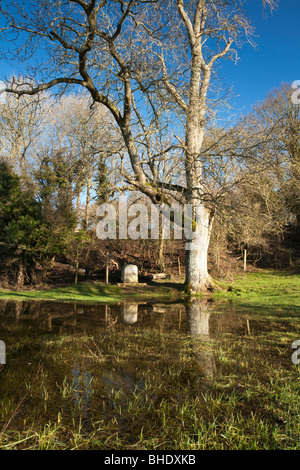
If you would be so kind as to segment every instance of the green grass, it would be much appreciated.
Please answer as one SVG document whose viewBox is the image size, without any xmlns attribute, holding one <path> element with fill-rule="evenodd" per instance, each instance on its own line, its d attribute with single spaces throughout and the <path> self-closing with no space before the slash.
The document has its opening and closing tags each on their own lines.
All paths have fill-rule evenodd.
<svg viewBox="0 0 300 470">
<path fill-rule="evenodd" d="M 84 283 L 55 288 L 41 290 L 37 289 L 9 290 L 0 289 L 0 299 L 22 300 L 43 300 L 66 301 L 74 301 L 115 303 L 125 299 L 136 300 L 142 300 L 146 298 L 151 299 L 158 299 L 165 300 L 175 298 L 178 294 L 177 289 L 159 284 L 156 286 L 149 286 L 139 285 L 123 287 L 116 285 L 107 285 L 100 282 L 94 283 Z"/>
<path fill-rule="evenodd" d="M 267 307 L 291 308 L 300 311 L 300 274 L 292 274 L 288 272 L 268 271 L 260 271 L 262 272 L 249 273 L 235 277 L 235 279 L 232 283 L 220 282 L 221 289 L 213 294 L 213 299 L 218 300 L 224 300 L 233 301 L 240 305 Z"/>
<path fill-rule="evenodd" d="M 49 289 L 32 289 L 14 290 L 0 289 L 0 299 L 23 300 L 89 301 L 96 302 L 115 303 L 126 299 L 138 301 L 147 299 L 160 300 L 172 300 L 178 298 L 184 298 L 184 284 L 160 281 L 150 285 L 138 285 L 125 287 L 118 285 L 106 285 L 100 282 L 84 283 Z M 300 274 L 292 274 L 288 272 L 270 271 L 261 271 L 253 273 L 246 273 L 235 277 L 234 281 L 229 283 L 224 281 L 219 282 L 220 289 L 215 291 L 211 297 L 215 300 L 233 301 L 238 304 L 288 308 L 300 309 Z"/>
</svg>

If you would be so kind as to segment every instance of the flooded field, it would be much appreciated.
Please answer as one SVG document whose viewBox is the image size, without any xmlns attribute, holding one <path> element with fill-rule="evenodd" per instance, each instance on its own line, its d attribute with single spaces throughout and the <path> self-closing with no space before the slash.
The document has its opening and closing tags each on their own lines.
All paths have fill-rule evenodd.
<svg viewBox="0 0 300 470">
<path fill-rule="evenodd" d="M 21 302 L 1 301 L 0 306 L 0 340 L 5 343 L 6 364 L 0 366 L 0 448 L 55 449 L 262 449 L 300 449 L 300 412 L 299 364 L 291 356 L 296 352 L 292 348 L 293 341 L 300 340 L 300 322 L 296 311 L 269 309 L 249 308 L 231 303 L 221 303 L 196 300 L 190 303 L 121 303 L 116 305 L 42 302 Z"/>
</svg>

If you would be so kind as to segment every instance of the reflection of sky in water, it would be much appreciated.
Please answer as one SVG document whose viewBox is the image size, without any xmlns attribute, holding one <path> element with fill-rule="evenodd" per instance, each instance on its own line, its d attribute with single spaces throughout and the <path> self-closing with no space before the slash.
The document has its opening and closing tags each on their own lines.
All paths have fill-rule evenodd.
<svg viewBox="0 0 300 470">
<path fill-rule="evenodd" d="M 90 408 L 91 402 L 91 398 L 93 394 L 93 377 L 91 373 L 82 365 L 74 364 L 72 369 L 73 385 L 73 393 L 75 405 L 83 411 L 81 412 L 86 412 Z"/>
</svg>

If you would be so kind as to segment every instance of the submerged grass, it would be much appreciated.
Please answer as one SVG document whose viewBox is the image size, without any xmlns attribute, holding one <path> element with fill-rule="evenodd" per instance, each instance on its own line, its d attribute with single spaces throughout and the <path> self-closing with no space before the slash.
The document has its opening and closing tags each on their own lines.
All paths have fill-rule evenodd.
<svg viewBox="0 0 300 470">
<path fill-rule="evenodd" d="M 54 334 L 40 328 L 38 335 L 33 334 L 30 345 L 15 325 L 11 326 L 14 336 L 10 351 L 11 359 L 1 372 L 2 383 L 1 388 L 2 403 L 0 413 L 1 449 L 57 449 L 184 450 L 300 449 L 300 368 L 291 361 L 291 340 L 296 338 L 300 330 L 293 322 L 286 324 L 274 321 L 271 329 L 267 317 L 262 318 L 255 315 L 251 319 L 251 334 L 237 335 L 229 332 L 209 339 L 193 338 L 176 328 L 170 329 L 163 315 L 158 323 L 143 328 L 116 323 L 111 328 L 90 333 L 77 333 L 70 335 Z M 27 396 L 15 415 L 11 418 L 23 396 Z M 16 367 L 22 356 L 22 372 Z M 37 367 L 41 361 L 42 367 L 36 380 Z"/>
</svg>

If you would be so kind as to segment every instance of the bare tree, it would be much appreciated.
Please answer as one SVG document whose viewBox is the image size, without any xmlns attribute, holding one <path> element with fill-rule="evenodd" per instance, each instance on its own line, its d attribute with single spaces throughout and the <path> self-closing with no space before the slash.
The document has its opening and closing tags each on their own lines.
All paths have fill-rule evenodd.
<svg viewBox="0 0 300 470">
<path fill-rule="evenodd" d="M 1 146 L 1 155 L 22 178 L 23 182 L 28 181 L 30 177 L 29 174 L 30 170 L 36 163 L 36 149 L 35 145 L 40 138 L 45 127 L 45 117 L 47 114 L 48 107 L 46 103 L 46 98 L 39 95 L 30 97 L 25 95 L 21 97 L 12 94 L 6 96 L 5 100 L 0 106 L 0 124 Z"/>
<path fill-rule="evenodd" d="M 76 205 L 76 212 L 86 229 L 89 225 L 91 204 L 95 187 L 94 181 L 99 170 L 99 162 L 103 163 L 102 170 L 109 171 L 111 175 L 117 175 L 115 168 L 119 166 L 119 162 L 114 154 L 115 149 L 120 147 L 119 138 L 112 125 L 111 115 L 105 107 L 99 104 L 92 107 L 90 96 L 85 94 L 70 94 L 62 97 L 58 102 L 53 104 L 47 118 L 49 138 L 47 146 L 53 154 L 63 151 L 68 157 L 68 161 L 73 162 L 75 181 L 74 191 L 77 196 Z M 115 183 L 111 176 L 110 181 L 110 190 L 114 191 Z M 79 214 L 82 199 L 85 198 L 83 213 Z"/>
<path fill-rule="evenodd" d="M 294 215 L 297 227 L 300 228 L 300 108 L 298 104 L 294 104 L 292 100 L 293 89 L 291 84 L 284 83 L 278 88 L 270 91 L 264 101 L 255 107 L 258 125 L 268 128 L 273 127 L 274 140 L 276 141 L 276 150 L 268 153 L 266 157 L 273 169 L 273 176 L 274 184 L 281 197 L 285 199 L 287 213 Z"/>
<path fill-rule="evenodd" d="M 69 85 L 85 86 L 95 101 L 107 107 L 114 117 L 124 141 L 130 162 L 130 170 L 123 175 L 131 186 L 147 195 L 153 202 L 168 203 L 168 196 L 177 193 L 183 197 L 184 202 L 191 204 L 196 222 L 194 235 L 188 240 L 186 260 L 186 283 L 189 291 L 199 291 L 211 287 L 213 283 L 207 271 L 207 254 L 214 214 L 212 209 L 206 206 L 204 198 L 202 152 L 205 130 L 209 116 L 210 93 L 216 65 L 224 57 L 235 59 L 237 53 L 236 49 L 244 40 L 251 41 L 253 29 L 243 8 L 243 1 L 237 0 L 89 0 L 47 1 L 27 2 L 26 8 L 17 2 L 2 2 L 1 11 L 7 22 L 2 31 L 3 38 L 13 39 L 13 33 L 19 36 L 14 53 L 29 65 L 28 74 L 36 77 L 37 84 L 30 88 L 14 83 L 5 90 L 20 95 L 37 93 L 58 85 L 63 93 Z M 183 185 L 178 184 L 176 175 L 168 182 L 162 181 L 159 166 L 162 155 L 171 159 L 174 151 L 180 148 L 182 152 Z M 34 76 L 30 60 L 42 44 L 50 60 L 43 56 L 38 72 Z M 153 149 L 153 143 L 163 131 L 168 134 L 169 144 L 157 154 Z M 263 0 L 264 6 L 276 7 L 276 0 Z"/>
</svg>

